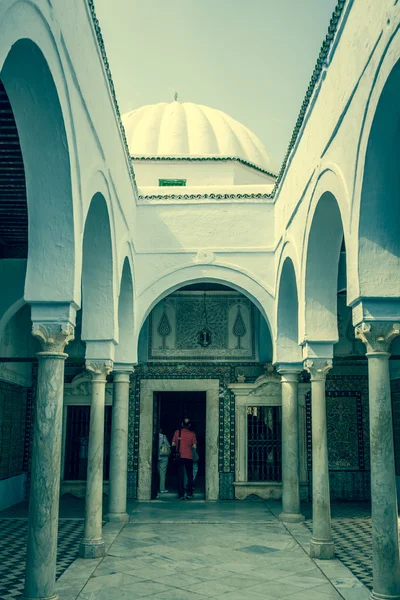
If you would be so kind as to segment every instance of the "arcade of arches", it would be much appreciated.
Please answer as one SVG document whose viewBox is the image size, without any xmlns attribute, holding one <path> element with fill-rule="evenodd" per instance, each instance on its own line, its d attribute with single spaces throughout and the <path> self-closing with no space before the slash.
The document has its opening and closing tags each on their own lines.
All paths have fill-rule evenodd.
<svg viewBox="0 0 400 600">
<path fill-rule="evenodd" d="M 215 109 L 176 102 L 140 108 L 149 129 L 144 136 L 135 110 L 121 119 L 92 1 L 78 0 L 72 22 L 56 0 L 51 12 L 42 1 L 9 0 L 0 7 L 0 510 L 29 498 L 25 599 L 55 599 L 58 510 L 60 493 L 85 498 L 84 534 L 78 551 L 82 558 L 104 557 L 103 490 L 108 496 L 108 522 L 128 522 L 127 500 L 150 501 L 158 497 L 158 430 L 170 438 L 184 416 L 190 416 L 197 433 L 200 453 L 195 497 L 212 501 L 257 498 L 280 500 L 282 523 L 303 523 L 302 501 L 312 501 L 313 523 L 310 557 L 329 561 L 336 555 L 331 529 L 331 501 L 372 502 L 373 599 L 400 600 L 398 497 L 400 490 L 400 185 L 398 170 L 400 131 L 400 5 L 390 0 L 371 4 L 368 19 L 359 0 L 339 1 L 282 170 L 277 176 L 259 139 L 242 125 Z M 161 115 L 181 132 L 183 120 L 197 151 L 189 154 L 187 139 L 165 140 L 155 115 Z M 199 114 L 208 119 L 210 135 L 197 131 Z M 167 474 L 167 489 L 174 490 L 176 475 L 172 464 Z M 148 144 L 155 138 L 163 149 L 157 155 Z M 86 67 L 79 56 L 81 45 L 85 47 Z M 162 498 L 175 503 L 176 491 Z"/>
</svg>

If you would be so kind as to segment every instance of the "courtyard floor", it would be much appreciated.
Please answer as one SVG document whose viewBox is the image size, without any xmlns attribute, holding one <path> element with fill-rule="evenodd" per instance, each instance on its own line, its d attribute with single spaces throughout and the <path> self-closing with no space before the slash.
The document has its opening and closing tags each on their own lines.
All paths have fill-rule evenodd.
<svg viewBox="0 0 400 600">
<path fill-rule="evenodd" d="M 309 558 L 308 551 L 312 525 L 310 507 L 305 504 L 306 524 L 284 525 L 277 520 L 280 509 L 279 503 L 258 501 L 209 503 L 202 501 L 179 501 L 175 499 L 164 499 L 147 503 L 130 503 L 130 522 L 125 524 L 106 523 L 103 530 L 108 554 L 104 559 L 89 560 L 77 558 L 77 549 L 83 530 L 83 501 L 64 496 L 61 503 L 60 516 L 57 592 L 61 600 L 112 600 L 146 598 L 153 600 L 199 600 L 209 598 L 232 600 L 287 598 L 291 600 L 368 600 L 370 593 L 364 583 L 371 586 L 371 526 L 368 506 L 348 503 L 332 505 L 333 529 L 339 560 L 317 561 Z M 0 600 L 9 600 L 21 597 L 23 584 L 27 507 L 25 503 L 0 513 Z"/>
</svg>

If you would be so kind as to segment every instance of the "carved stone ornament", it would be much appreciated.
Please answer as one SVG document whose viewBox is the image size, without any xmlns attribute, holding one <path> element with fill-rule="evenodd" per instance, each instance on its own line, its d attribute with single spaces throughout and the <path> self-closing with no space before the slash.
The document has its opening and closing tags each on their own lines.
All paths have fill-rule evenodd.
<svg viewBox="0 0 400 600">
<path fill-rule="evenodd" d="M 281 392 L 280 391 L 280 382 L 278 378 L 276 381 L 269 380 L 266 377 L 264 382 L 261 378 L 256 381 L 257 385 L 258 384 L 257 388 L 251 391 L 248 395 L 256 397 L 273 396 L 279 396 Z"/>
<path fill-rule="evenodd" d="M 44 353 L 63 354 L 65 346 L 74 338 L 74 328 L 72 324 L 68 323 L 48 323 L 34 322 L 32 325 L 32 335 L 40 341 Z"/>
<path fill-rule="evenodd" d="M 264 380 L 268 380 L 276 378 L 279 382 L 280 378 L 279 375 L 276 370 L 273 364 L 271 363 L 265 363 L 263 369 L 264 367 L 264 373 L 261 375 L 256 379 L 256 383 L 257 383 Z"/>
<path fill-rule="evenodd" d="M 332 367 L 332 359 L 316 358 L 314 359 L 306 359 L 304 362 L 304 368 L 310 373 L 311 381 L 316 381 L 325 380 L 327 374 Z"/>
<path fill-rule="evenodd" d="M 91 393 L 91 376 L 87 373 L 81 373 L 74 377 L 69 386 L 64 388 L 64 392 L 66 395 L 77 396 L 89 396 Z"/>
<path fill-rule="evenodd" d="M 384 322 L 377 321 L 375 322 L 363 322 L 355 328 L 356 337 L 362 341 L 366 346 L 367 350 L 367 354 L 378 353 L 388 353 L 391 343 L 396 336 L 400 335 L 400 323 Z"/>
<path fill-rule="evenodd" d="M 90 360 L 86 360 L 85 366 L 86 370 L 90 372 L 92 380 L 106 380 L 107 375 L 112 371 L 113 367 L 113 361 L 105 359 L 101 360 L 92 360 L 88 359 Z"/>
</svg>

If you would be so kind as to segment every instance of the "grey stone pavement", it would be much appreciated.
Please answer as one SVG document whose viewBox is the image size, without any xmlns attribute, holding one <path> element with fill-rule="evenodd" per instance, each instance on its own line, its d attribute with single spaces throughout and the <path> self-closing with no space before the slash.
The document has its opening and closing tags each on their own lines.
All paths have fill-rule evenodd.
<svg viewBox="0 0 400 600">
<path fill-rule="evenodd" d="M 114 600 L 146 598 L 153 600 L 202 600 L 209 598 L 220 600 L 270 600 L 280 598 L 295 600 L 367 600 L 371 592 L 338 560 L 324 561 L 314 560 L 309 557 L 308 550 L 311 533 L 305 524 L 285 525 L 278 521 L 279 504 L 260 502 L 228 502 L 180 501 L 176 499 L 164 499 L 147 503 L 134 503 L 130 508 L 130 522 L 125 524 L 106 523 L 103 530 L 108 554 L 102 559 L 76 559 L 57 581 L 57 592 L 61 600 Z"/>
</svg>

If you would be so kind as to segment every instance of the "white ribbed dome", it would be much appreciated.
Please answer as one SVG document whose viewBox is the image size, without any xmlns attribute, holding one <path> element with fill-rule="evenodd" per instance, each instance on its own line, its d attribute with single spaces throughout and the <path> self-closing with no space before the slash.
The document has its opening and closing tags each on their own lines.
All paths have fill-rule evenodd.
<svg viewBox="0 0 400 600">
<path fill-rule="evenodd" d="M 273 171 L 272 162 L 259 138 L 247 128 L 223 112 L 203 105 L 174 101 L 170 103 L 162 102 L 157 104 L 144 106 L 124 114 L 122 118 L 131 155 L 137 157 L 174 157 L 194 157 L 213 156 L 239 158 L 256 165 L 268 171 Z"/>
</svg>

